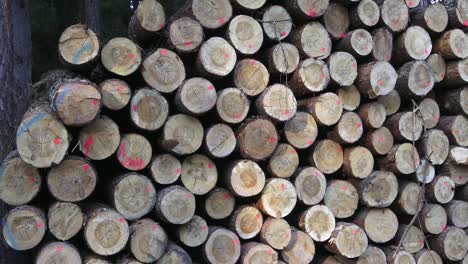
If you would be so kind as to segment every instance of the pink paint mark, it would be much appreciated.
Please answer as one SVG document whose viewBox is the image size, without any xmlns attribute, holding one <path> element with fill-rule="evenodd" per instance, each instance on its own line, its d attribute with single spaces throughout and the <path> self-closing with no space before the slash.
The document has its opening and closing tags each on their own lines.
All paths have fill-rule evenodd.
<svg viewBox="0 0 468 264">
<path fill-rule="evenodd" d="M 439 115 L 434 115 L 434 121 L 438 122 L 439 118 Z"/>
<path fill-rule="evenodd" d="M 458 130 L 456 127 L 453 131 L 454 134 L 457 135 L 459 131 Z"/>
<path fill-rule="evenodd" d="M 248 49 L 253 49 L 253 45 L 252 44 L 248 44 Z"/>
<path fill-rule="evenodd" d="M 309 9 L 308 12 L 308 16 L 313 18 L 317 16 L 317 12 L 313 9 Z"/>
<path fill-rule="evenodd" d="M 441 73 L 440 76 L 443 80 L 445 76 L 445 73 Z"/>
<path fill-rule="evenodd" d="M 125 223 L 123 222 L 125 221 L 123 217 L 121 217 L 117 220 L 121 223 Z"/>
<path fill-rule="evenodd" d="M 327 48 L 323 47 L 321 49 L 322 54 L 323 52 L 324 54 L 327 50 Z"/>
<path fill-rule="evenodd" d="M 223 18 L 219 18 L 218 20 L 219 24 L 223 25 L 224 23 L 225 25 L 225 19 Z"/>
<path fill-rule="evenodd" d="M 209 169 L 211 169 L 215 166 L 214 165 L 210 163 L 207 165 Z"/>
<path fill-rule="evenodd" d="M 229 198 L 229 195 L 227 194 L 223 194 L 223 199 L 225 200 Z"/>
<path fill-rule="evenodd" d="M 152 188 L 149 186 L 146 187 L 146 192 L 149 193 L 152 191 Z"/>
<path fill-rule="evenodd" d="M 227 53 L 223 56 L 227 59 L 231 58 L 230 57 L 230 54 Z"/>
<path fill-rule="evenodd" d="M 338 99 L 337 102 L 338 105 L 341 105 L 342 103 L 340 99 Z"/>
<path fill-rule="evenodd" d="M 352 63 L 352 67 L 354 70 L 357 66 L 356 63 Z"/>
<path fill-rule="evenodd" d="M 326 75 L 327 74 L 323 73 L 322 72 L 321 77 L 323 80 L 326 79 Z"/>
<path fill-rule="evenodd" d="M 35 183 L 35 177 L 34 176 L 30 176 L 28 179 L 29 183 Z"/>
<path fill-rule="evenodd" d="M 61 143 L 61 139 L 58 137 L 57 136 L 54 140 L 54 144 L 57 145 Z"/>
<path fill-rule="evenodd" d="M 364 51 L 367 51 L 369 49 L 368 45 L 364 45 L 363 47 Z"/>
<path fill-rule="evenodd" d="M 131 53 L 129 55 L 130 59 L 134 59 L 135 58 L 135 54 Z"/>
<path fill-rule="evenodd" d="M 287 110 L 286 109 L 283 113 L 284 116 L 289 116 L 290 112 Z"/>
<path fill-rule="evenodd" d="M 285 189 L 286 188 L 284 183 L 282 183 L 281 186 L 281 190 L 284 191 Z"/>
<path fill-rule="evenodd" d="M 364 150 L 363 148 L 361 151 L 361 154 L 365 154 L 366 152 L 365 148 Z"/>
<path fill-rule="evenodd" d="M 63 248 L 60 244 L 58 247 L 57 245 L 55 252 L 57 253 L 61 253 L 63 249 Z"/>
<path fill-rule="evenodd" d="M 168 53 L 169 52 L 165 49 L 162 49 L 161 51 L 161 55 L 166 56 Z"/>
<path fill-rule="evenodd" d="M 236 114 L 235 118 L 236 116 L 236 119 L 241 119 L 241 114 Z"/>
<path fill-rule="evenodd" d="M 203 231 L 204 231 L 208 228 L 206 226 L 202 226 L 201 229 Z"/>
<path fill-rule="evenodd" d="M 359 128 L 363 127 L 362 126 L 362 123 L 358 123 L 357 126 Z"/>
<path fill-rule="evenodd" d="M 382 142 L 386 139 L 382 136 L 381 136 L 377 139 L 381 142 Z"/>
<path fill-rule="evenodd" d="M 353 235 L 358 235 L 359 233 L 359 229 L 355 229 L 353 233 L 355 234 Z"/>
<path fill-rule="evenodd" d="M 307 143 L 310 145 L 314 144 L 313 143 L 313 140 L 311 138 Z"/>
<path fill-rule="evenodd" d="M 319 176 L 319 172 L 318 171 L 314 171 L 314 176 L 318 177 Z"/>
<path fill-rule="evenodd" d="M 348 189 L 348 187 L 346 185 L 342 187 L 343 192 L 344 191 L 347 191 Z"/>
<path fill-rule="evenodd" d="M 190 42 L 186 42 L 185 41 L 184 46 L 188 48 L 189 46 L 190 48 L 191 44 Z"/>
<path fill-rule="evenodd" d="M 152 229 L 155 230 L 159 229 L 158 228 L 158 225 L 153 225 Z"/>
<path fill-rule="evenodd" d="M 209 85 L 208 88 L 208 90 L 214 90 L 214 86 L 213 85 Z"/>
<path fill-rule="evenodd" d="M 423 240 L 422 239 L 418 241 L 419 245 L 422 246 L 423 244 Z"/>
<path fill-rule="evenodd" d="M 414 2 L 413 1 L 409 1 L 408 4 L 409 7 L 414 7 Z"/>
<path fill-rule="evenodd" d="M 426 18 L 425 20 L 426 24 L 429 24 L 430 22 L 430 20 Z"/>
<path fill-rule="evenodd" d="M 188 200 L 191 198 L 191 194 L 187 193 L 185 196 L 185 199 Z"/>
<path fill-rule="evenodd" d="M 276 139 L 274 136 L 272 136 L 269 138 L 269 142 L 273 143 L 274 141 L 275 143 Z"/>
<path fill-rule="evenodd" d="M 438 149 L 439 147 L 438 143 L 437 145 L 436 143 L 434 146 L 435 149 Z"/>
<path fill-rule="evenodd" d="M 237 245 L 239 244 L 239 240 L 238 239 L 234 239 L 233 242 L 236 246 Z"/>
<path fill-rule="evenodd" d="M 425 49 L 424 50 L 424 54 L 426 54 L 427 56 L 428 52 L 427 48 Z"/>
<path fill-rule="evenodd" d="M 458 177 L 458 180 L 462 180 L 462 176 L 460 174 Z"/>
<path fill-rule="evenodd" d="M 441 227 L 441 228 L 443 232 L 446 228 L 446 224 L 443 224 Z"/>
<path fill-rule="evenodd" d="M 89 135 L 86 140 L 84 145 L 85 151 L 84 155 L 87 157 L 89 156 L 89 153 L 94 141 L 92 135 Z"/>
<path fill-rule="evenodd" d="M 257 213 L 255 217 L 258 219 L 262 218 L 261 217 L 261 214 L 259 213 Z"/>
<path fill-rule="evenodd" d="M 384 86 L 384 81 L 382 80 L 378 80 L 378 85 L 382 86 L 383 84 Z"/>
<path fill-rule="evenodd" d="M 288 34 L 284 31 L 283 31 L 280 33 L 282 37 L 284 37 Z"/>
<path fill-rule="evenodd" d="M 268 250 L 267 248 L 267 253 L 271 255 L 273 254 L 273 251 L 270 247 Z"/>
<path fill-rule="evenodd" d="M 118 88 L 119 91 L 123 91 L 124 89 L 125 88 L 121 85 L 119 85 Z"/>
<path fill-rule="evenodd" d="M 302 237 L 301 237 L 299 233 L 298 233 L 296 237 L 296 240 L 300 241 Z"/>
<path fill-rule="evenodd" d="M 340 153 L 343 153 L 343 148 L 341 147 L 339 147 L 338 150 Z"/>
<path fill-rule="evenodd" d="M 97 104 L 97 100 L 93 100 L 92 103 L 95 107 Z"/>
<path fill-rule="evenodd" d="M 339 35 L 340 38 L 342 38 L 346 37 L 346 33 L 345 32 L 341 32 Z"/>
<path fill-rule="evenodd" d="M 256 61 L 254 60 L 250 60 L 250 62 L 249 62 L 251 66 L 255 66 L 256 65 Z"/>
<path fill-rule="evenodd" d="M 371 23 L 371 25 L 375 25 L 377 22 L 377 20 L 372 20 Z"/>
<path fill-rule="evenodd" d="M 391 60 L 391 55 L 386 55 L 386 60 L 389 61 Z"/>
<path fill-rule="evenodd" d="M 136 112 L 138 111 L 138 106 L 137 105 L 133 105 L 132 108 L 133 111 Z"/>
<path fill-rule="evenodd" d="M 449 186 L 449 182 L 447 181 L 445 181 L 444 184 L 444 186 Z"/>
<path fill-rule="evenodd" d="M 463 24 L 464 26 L 468 26 L 468 20 L 464 20 Z"/>
<path fill-rule="evenodd" d="M 290 236 L 288 233 L 285 233 L 285 239 L 289 239 L 289 235 Z"/>
<path fill-rule="evenodd" d="M 182 173 L 181 172 L 181 168 L 178 168 L 174 171 L 178 174 Z"/>
<path fill-rule="evenodd" d="M 43 222 L 41 221 L 40 220 L 37 224 L 38 229 L 39 228 L 42 228 L 43 226 Z"/>
<path fill-rule="evenodd" d="M 164 26 L 163 22 L 162 24 L 161 22 L 159 25 L 159 30 L 161 30 Z"/>
<path fill-rule="evenodd" d="M 87 164 L 83 165 L 82 167 L 84 171 L 88 171 L 90 168 L 91 167 Z"/>
<path fill-rule="evenodd" d="M 428 87 L 429 86 L 429 82 L 424 82 L 423 85 L 424 87 Z"/>
</svg>

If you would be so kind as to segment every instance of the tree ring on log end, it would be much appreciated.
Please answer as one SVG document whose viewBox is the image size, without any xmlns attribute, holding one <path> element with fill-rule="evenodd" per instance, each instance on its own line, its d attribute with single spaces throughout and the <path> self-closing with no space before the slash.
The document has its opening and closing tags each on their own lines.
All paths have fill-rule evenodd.
<svg viewBox="0 0 468 264">
<path fill-rule="evenodd" d="M 125 76 L 129 75 L 138 69 L 141 63 L 141 54 L 140 50 L 135 43 L 130 40 L 126 38 L 119 37 L 110 40 L 103 48 L 101 54 L 101 59 L 104 66 L 109 71 L 121 76 Z"/>
<path fill-rule="evenodd" d="M 167 101 L 159 92 L 152 89 L 144 88 L 138 90 L 133 97 L 131 101 L 131 107 L 130 116 L 135 125 L 142 129 L 153 131 L 158 129 L 162 127 L 167 118 L 169 111 L 169 106 Z"/>
<path fill-rule="evenodd" d="M 61 57 L 68 63 L 74 65 L 82 65 L 94 60 L 98 55 L 100 47 L 98 39 L 96 35 L 91 29 L 86 26 L 81 24 L 77 24 L 69 27 L 63 32 L 59 40 L 59 52 Z"/>
<path fill-rule="evenodd" d="M 148 85 L 161 92 L 166 93 L 172 92 L 180 86 L 185 79 L 186 75 L 185 66 L 177 54 L 170 50 L 159 48 L 142 62 L 142 76 Z"/>
</svg>

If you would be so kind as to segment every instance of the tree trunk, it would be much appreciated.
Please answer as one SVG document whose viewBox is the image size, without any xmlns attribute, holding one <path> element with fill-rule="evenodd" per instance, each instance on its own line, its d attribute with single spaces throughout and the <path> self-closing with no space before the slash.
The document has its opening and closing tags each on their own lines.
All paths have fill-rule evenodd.
<svg viewBox="0 0 468 264">
<path fill-rule="evenodd" d="M 89 28 L 95 32 L 98 37 L 102 37 L 102 29 L 101 8 L 101 0 L 85 0 L 85 11 L 86 23 Z"/>
</svg>

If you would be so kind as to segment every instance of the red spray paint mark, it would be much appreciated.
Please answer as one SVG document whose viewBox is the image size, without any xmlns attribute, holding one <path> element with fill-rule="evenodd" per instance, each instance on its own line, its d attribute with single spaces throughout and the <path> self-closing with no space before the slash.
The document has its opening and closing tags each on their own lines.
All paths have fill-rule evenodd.
<svg viewBox="0 0 468 264">
<path fill-rule="evenodd" d="M 181 169 L 179 168 L 178 168 L 174 171 L 178 174 L 182 173 L 181 172 Z"/>
<path fill-rule="evenodd" d="M 126 148 L 126 144 L 125 143 L 121 143 L 119 149 L 118 158 L 121 164 L 122 165 L 127 168 L 129 168 L 135 170 L 140 170 L 144 167 L 145 163 L 145 161 L 144 160 L 139 158 L 139 157 L 132 158 L 127 156 L 125 148 Z"/>
<path fill-rule="evenodd" d="M 223 25 L 224 23 L 225 25 L 225 19 L 223 18 L 219 18 L 221 19 L 218 19 L 219 24 Z"/>
<path fill-rule="evenodd" d="M 359 128 L 363 127 L 362 126 L 362 123 L 358 123 L 357 126 Z"/>
<path fill-rule="evenodd" d="M 90 168 L 91 167 L 87 164 L 84 164 L 86 165 L 82 165 L 84 166 L 82 167 L 84 171 L 88 171 Z"/>
<path fill-rule="evenodd" d="M 428 52 L 427 48 L 425 49 L 424 50 L 424 54 L 426 54 L 427 56 Z"/>
<path fill-rule="evenodd" d="M 364 150 L 363 148 L 361 151 L 361 154 L 365 154 L 366 152 L 365 148 Z"/>
<path fill-rule="evenodd" d="M 352 67 L 354 70 L 357 66 L 356 63 L 352 63 Z"/>
<path fill-rule="evenodd" d="M 158 228 L 158 225 L 153 225 L 152 229 L 155 230 L 159 229 Z"/>
<path fill-rule="evenodd" d="M 208 88 L 208 90 L 214 90 L 214 86 L 213 85 L 209 85 Z"/>
<path fill-rule="evenodd" d="M 253 45 L 252 44 L 248 44 L 248 49 L 253 49 Z"/>
<path fill-rule="evenodd" d="M 423 244 L 423 240 L 421 240 L 423 239 L 419 240 L 419 242 L 418 242 L 421 247 Z"/>
<path fill-rule="evenodd" d="M 338 150 L 340 153 L 343 153 L 343 148 L 341 147 L 339 147 Z"/>
<path fill-rule="evenodd" d="M 286 240 L 287 239 L 289 239 L 289 234 L 287 232 L 285 235 Z"/>
<path fill-rule="evenodd" d="M 445 73 L 441 73 L 440 76 L 442 79 L 445 77 Z"/>
<path fill-rule="evenodd" d="M 54 144 L 56 145 L 60 144 L 61 140 L 59 137 L 56 137 L 54 140 Z"/>
<path fill-rule="evenodd" d="M 214 165 L 210 163 L 207 165 L 209 169 L 211 169 L 215 166 Z"/>
<path fill-rule="evenodd" d="M 378 80 L 378 85 L 382 86 L 383 84 L 384 86 L 384 81 L 382 80 Z"/>
<path fill-rule="evenodd" d="M 149 193 L 152 191 L 152 188 L 149 186 L 146 187 L 146 192 Z"/>
<path fill-rule="evenodd" d="M 97 104 L 97 100 L 93 100 L 92 103 L 95 107 Z"/>
<path fill-rule="evenodd" d="M 439 148 L 438 144 L 434 144 L 434 148 L 437 149 Z"/>
<path fill-rule="evenodd" d="M 251 66 L 255 66 L 256 65 L 256 61 L 254 60 L 250 60 L 250 62 L 249 62 Z"/>
<path fill-rule="evenodd" d="M 386 60 L 389 61 L 391 60 L 391 55 L 386 55 Z"/>
<path fill-rule="evenodd" d="M 28 179 L 29 183 L 35 183 L 35 177 L 34 176 L 30 176 Z"/>
<path fill-rule="evenodd" d="M 272 136 L 269 138 L 269 142 L 273 143 L 274 142 L 276 141 L 276 138 Z"/>
<path fill-rule="evenodd" d="M 371 25 L 375 25 L 377 22 L 377 20 L 372 20 L 371 23 Z"/>
<path fill-rule="evenodd" d="M 444 186 L 449 186 L 449 182 L 447 181 L 445 181 L 444 184 Z"/>
<path fill-rule="evenodd" d="M 63 248 L 60 244 L 58 247 L 57 245 L 55 252 L 57 253 L 61 253 L 63 249 Z"/>
<path fill-rule="evenodd" d="M 342 103 L 340 99 L 338 99 L 337 102 L 338 105 L 342 105 L 340 104 Z"/>
<path fill-rule="evenodd" d="M 439 115 L 434 115 L 434 121 L 438 122 L 439 118 Z"/>
<path fill-rule="evenodd" d="M 119 85 L 118 88 L 119 91 L 123 91 L 124 89 L 125 88 L 121 85 Z"/>
<path fill-rule="evenodd" d="M 162 24 L 161 22 L 159 25 L 159 30 L 161 30 L 164 26 L 163 22 Z"/>
<path fill-rule="evenodd" d="M 236 114 L 236 119 L 241 119 L 241 114 Z"/>
<path fill-rule="evenodd" d="M 93 136 L 91 135 L 89 135 L 86 140 L 84 145 L 85 151 L 84 155 L 87 157 L 89 156 L 89 153 L 94 140 L 93 141 Z"/>
<path fill-rule="evenodd" d="M 464 20 L 463 24 L 464 26 L 468 26 L 468 20 Z"/>
<path fill-rule="evenodd" d="M 313 144 L 313 140 L 311 138 L 308 142 L 309 145 L 312 145 Z"/>
<path fill-rule="evenodd" d="M 284 116 L 289 116 L 290 113 L 289 110 L 285 110 L 283 113 Z"/>
<path fill-rule="evenodd" d="M 462 180 L 462 176 L 460 174 L 458 177 L 458 180 Z"/>
<path fill-rule="evenodd" d="M 348 187 L 346 185 L 342 187 L 343 192 L 344 191 L 347 191 Z"/>
<path fill-rule="evenodd" d="M 321 73 L 321 77 L 322 79 L 326 79 L 326 74 L 325 73 Z"/>
<path fill-rule="evenodd" d="M 134 59 L 135 58 L 135 54 L 131 53 L 129 55 L 130 59 Z"/>
<path fill-rule="evenodd" d="M 368 45 L 364 45 L 363 47 L 364 51 L 367 51 L 369 49 Z"/>
<path fill-rule="evenodd" d="M 288 34 L 284 31 L 283 31 L 280 33 L 282 37 L 284 37 Z"/>
<path fill-rule="evenodd" d="M 125 221 L 123 217 L 121 217 L 118 219 L 120 223 L 124 223 L 124 221 Z"/>
<path fill-rule="evenodd" d="M 191 198 L 191 194 L 186 193 L 188 194 L 185 195 L 185 199 L 188 200 Z"/>
<path fill-rule="evenodd" d="M 258 219 L 262 218 L 261 217 L 260 213 L 257 213 L 255 217 Z"/>
<path fill-rule="evenodd" d="M 382 142 L 386 139 L 382 136 L 377 139 L 381 142 Z"/>
<path fill-rule="evenodd" d="M 227 53 L 223 56 L 227 59 L 231 58 L 230 57 L 230 54 L 228 53 Z"/>
<path fill-rule="evenodd" d="M 453 131 L 454 134 L 457 135 L 459 131 L 458 130 L 456 127 Z"/>
<path fill-rule="evenodd" d="M 191 45 L 191 43 L 189 42 L 185 42 L 184 45 L 186 47 L 190 47 Z"/>
<path fill-rule="evenodd" d="M 168 52 L 166 49 L 162 49 L 161 51 L 161 55 L 166 56 Z"/>
<path fill-rule="evenodd" d="M 136 112 L 138 111 L 138 106 L 137 105 L 133 105 L 132 108 L 133 111 Z"/>
<path fill-rule="evenodd" d="M 346 37 L 346 33 L 345 32 L 341 32 L 339 35 L 340 38 L 342 38 Z"/>
<path fill-rule="evenodd" d="M 429 19 L 425 19 L 426 24 L 429 24 L 430 22 L 430 20 Z"/>
<path fill-rule="evenodd" d="M 443 232 L 446 228 L 446 224 L 443 224 L 441 227 L 441 228 Z"/>
<path fill-rule="evenodd" d="M 202 226 L 201 229 L 203 231 L 204 231 L 208 228 L 206 226 Z"/>
<path fill-rule="evenodd" d="M 408 4 L 409 7 L 414 7 L 414 2 L 413 1 L 409 1 Z"/>
<path fill-rule="evenodd" d="M 42 228 L 43 226 L 43 222 L 41 221 L 40 220 L 37 224 L 38 229 L 39 228 Z"/>
<path fill-rule="evenodd" d="M 237 245 L 239 244 L 239 240 L 238 239 L 234 239 L 233 242 L 236 246 Z"/>
<path fill-rule="evenodd" d="M 322 54 L 323 52 L 324 54 L 327 50 L 327 48 L 323 47 L 321 49 Z"/>
<path fill-rule="evenodd" d="M 223 199 L 226 200 L 230 197 L 229 196 L 228 194 L 223 194 Z"/>
<path fill-rule="evenodd" d="M 285 189 L 286 188 L 284 183 L 282 183 L 281 186 L 281 190 L 284 191 Z"/>
<path fill-rule="evenodd" d="M 308 12 L 308 16 L 313 18 L 317 16 L 317 12 L 313 9 L 309 9 Z"/>
<path fill-rule="evenodd" d="M 314 176 L 318 177 L 319 175 L 318 171 L 315 171 L 314 174 Z"/>
<path fill-rule="evenodd" d="M 354 231 L 354 235 L 358 235 L 359 233 L 359 229 L 355 229 Z"/>
<path fill-rule="evenodd" d="M 423 85 L 424 87 L 428 87 L 429 86 L 429 82 L 424 82 Z"/>
</svg>

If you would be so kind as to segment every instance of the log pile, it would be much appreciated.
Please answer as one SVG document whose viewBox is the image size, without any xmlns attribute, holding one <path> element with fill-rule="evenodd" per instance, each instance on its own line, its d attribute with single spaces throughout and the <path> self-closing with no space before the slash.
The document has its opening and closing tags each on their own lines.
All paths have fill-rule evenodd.
<svg viewBox="0 0 468 264">
<path fill-rule="evenodd" d="M 356 1 L 292 0 L 276 3 L 259 0 L 193 0 L 173 17 L 167 19 L 162 5 L 155 0 L 142 0 L 131 19 L 127 36 L 104 41 L 84 25 L 73 25 L 65 30 L 59 40 L 58 50 L 63 64 L 70 72 L 46 85 L 50 95 L 34 103 L 24 117 L 16 133 L 16 150 L 5 159 L 0 170 L 0 199 L 11 207 L 2 224 L 2 238 L 12 249 L 31 252 L 37 263 L 390 263 L 467 263 L 468 235 L 468 36 L 463 32 L 468 25 L 467 1 L 448 0 L 434 4 L 413 0 Z"/>
</svg>

